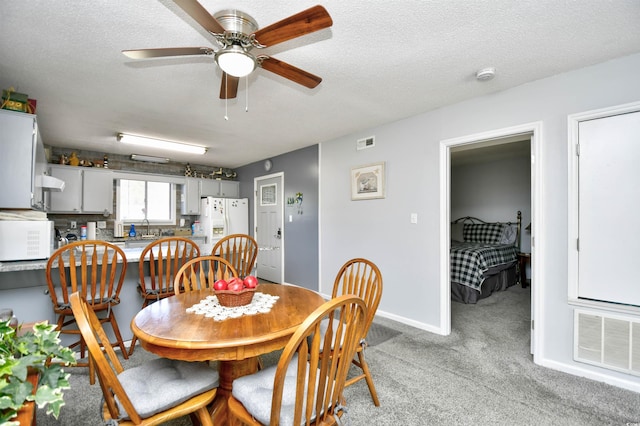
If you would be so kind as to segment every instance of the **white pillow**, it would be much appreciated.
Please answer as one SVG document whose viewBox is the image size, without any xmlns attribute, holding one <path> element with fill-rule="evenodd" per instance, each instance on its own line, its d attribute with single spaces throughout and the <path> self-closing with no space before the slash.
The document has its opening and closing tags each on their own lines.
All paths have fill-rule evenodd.
<svg viewBox="0 0 640 426">
<path fill-rule="evenodd" d="M 512 245 L 516 243 L 517 233 L 517 225 L 513 224 L 504 224 L 502 234 L 500 240 L 500 244 L 507 244 Z"/>
</svg>

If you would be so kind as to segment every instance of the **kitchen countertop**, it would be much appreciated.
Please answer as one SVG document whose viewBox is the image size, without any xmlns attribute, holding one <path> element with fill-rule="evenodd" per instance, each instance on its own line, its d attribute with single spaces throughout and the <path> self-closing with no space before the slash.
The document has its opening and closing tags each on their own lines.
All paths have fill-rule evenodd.
<svg viewBox="0 0 640 426">
<path fill-rule="evenodd" d="M 48 259 L 41 259 L 39 260 L 11 261 L 0 261 L 0 272 L 14 272 L 34 270 L 42 270 L 46 269 Z M 139 261 L 143 249 L 146 244 L 141 244 L 140 246 L 134 247 L 121 247 L 125 253 L 127 259 L 127 263 L 134 263 Z M 196 236 L 188 236 L 187 238 L 199 241 L 204 240 L 205 236 L 194 235 Z M 146 241 L 142 239 L 138 240 L 131 240 L 136 244 L 145 242 Z M 126 240 L 117 240 L 113 243 L 121 243 Z M 149 243 L 152 241 L 150 240 L 145 243 Z"/>
<path fill-rule="evenodd" d="M 34 270 L 42 270 L 46 269 L 48 259 L 44 259 L 40 260 L 16 261 L 4 262 L 0 262 L 0 272 L 14 272 Z M 140 247 L 138 248 L 123 248 L 127 259 L 127 263 L 138 262 L 143 249 L 144 248 Z"/>
</svg>

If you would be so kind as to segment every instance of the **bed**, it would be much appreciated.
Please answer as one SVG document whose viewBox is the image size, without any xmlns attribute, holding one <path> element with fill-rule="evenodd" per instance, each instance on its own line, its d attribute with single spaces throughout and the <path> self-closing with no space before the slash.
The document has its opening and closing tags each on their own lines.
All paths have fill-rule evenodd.
<svg viewBox="0 0 640 426">
<path fill-rule="evenodd" d="M 519 251 L 521 224 L 521 212 L 518 210 L 516 222 L 486 222 L 477 218 L 468 216 L 457 219 L 451 223 L 451 243 L 450 252 L 451 284 L 451 300 L 462 303 L 474 303 L 489 296 L 497 291 L 503 291 L 519 282 L 517 255 Z"/>
</svg>

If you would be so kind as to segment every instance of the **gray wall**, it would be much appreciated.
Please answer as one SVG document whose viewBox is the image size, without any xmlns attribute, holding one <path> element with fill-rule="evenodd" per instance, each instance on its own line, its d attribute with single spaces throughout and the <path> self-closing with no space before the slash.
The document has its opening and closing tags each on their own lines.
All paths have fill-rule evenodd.
<svg viewBox="0 0 640 426">
<path fill-rule="evenodd" d="M 440 276 L 448 271 L 441 271 L 441 256 L 449 256 L 440 252 L 440 163 L 439 152 L 441 141 L 541 121 L 541 156 L 535 160 L 541 163 L 541 229 L 536 230 L 536 241 L 544 241 L 545 253 L 538 253 L 538 264 L 545 266 L 535 278 L 535 291 L 540 297 L 536 327 L 542 340 L 537 342 L 537 363 L 575 374 L 589 376 L 640 390 L 640 378 L 575 362 L 573 358 L 573 305 L 568 304 L 568 175 L 567 118 L 569 114 L 633 102 L 640 100 L 640 53 L 530 83 L 505 91 L 481 97 L 322 143 L 320 148 L 321 292 L 330 292 L 329 279 L 346 258 L 356 256 L 368 257 L 378 264 L 384 277 L 384 292 L 378 313 L 425 329 L 437 331 L 442 327 Z M 350 201 L 349 172 L 351 167 L 386 160 L 387 195 L 384 200 Z M 355 151 L 355 140 L 371 135 L 376 135 L 376 148 Z M 410 213 L 418 213 L 418 224 L 410 224 Z"/>
<path fill-rule="evenodd" d="M 250 201 L 250 233 L 255 236 L 253 211 L 255 199 L 254 195 L 254 178 L 280 172 L 284 172 L 284 194 L 285 200 L 299 192 L 303 192 L 302 214 L 298 214 L 296 207 L 284 207 L 284 231 L 285 267 L 284 276 L 285 282 L 305 287 L 317 291 L 319 287 L 318 280 L 318 261 L 319 257 L 318 240 L 318 144 L 271 158 L 273 165 L 272 169 L 267 173 L 264 169 L 262 161 L 250 164 L 237 169 L 241 197 L 247 197 Z M 289 214 L 293 216 L 293 222 L 288 221 Z"/>
</svg>

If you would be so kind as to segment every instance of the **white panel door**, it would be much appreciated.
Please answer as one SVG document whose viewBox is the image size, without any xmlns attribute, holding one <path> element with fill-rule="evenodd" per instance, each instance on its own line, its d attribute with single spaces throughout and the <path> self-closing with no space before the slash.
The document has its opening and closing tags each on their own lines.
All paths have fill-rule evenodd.
<svg viewBox="0 0 640 426">
<path fill-rule="evenodd" d="M 257 276 L 268 281 L 279 283 L 284 282 L 283 271 L 283 196 L 282 194 L 283 178 L 279 176 L 256 180 L 256 216 L 255 220 L 256 226 L 256 238 L 259 249 L 257 263 Z"/>
<path fill-rule="evenodd" d="M 640 234 L 636 225 L 640 204 L 640 111 L 579 122 L 579 224 L 578 297 L 588 299 L 640 306 L 640 292 L 635 271 L 637 242 Z"/>
</svg>

